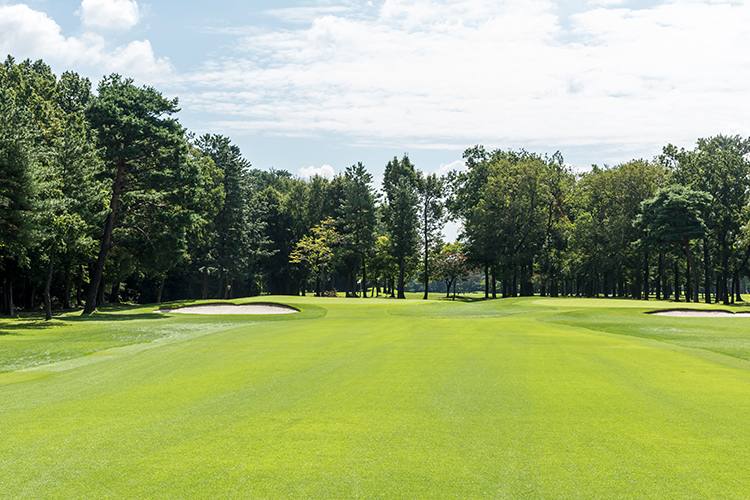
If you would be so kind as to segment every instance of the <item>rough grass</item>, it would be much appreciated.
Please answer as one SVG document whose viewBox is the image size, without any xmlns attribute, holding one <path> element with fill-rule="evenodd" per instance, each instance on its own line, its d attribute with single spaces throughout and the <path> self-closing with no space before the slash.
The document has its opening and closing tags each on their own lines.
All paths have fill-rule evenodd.
<svg viewBox="0 0 750 500">
<path fill-rule="evenodd" d="M 84 319 L 65 315 L 48 326 L 32 320 L 4 320 L 0 325 L 0 433 L 0 497 L 18 498 L 745 498 L 750 490 L 750 435 L 750 318 L 670 318 L 642 314 L 659 306 L 656 302 L 538 298 L 483 301 L 274 298 L 302 309 L 302 314 L 273 317 L 156 315 L 148 308 L 109 311 Z"/>
</svg>

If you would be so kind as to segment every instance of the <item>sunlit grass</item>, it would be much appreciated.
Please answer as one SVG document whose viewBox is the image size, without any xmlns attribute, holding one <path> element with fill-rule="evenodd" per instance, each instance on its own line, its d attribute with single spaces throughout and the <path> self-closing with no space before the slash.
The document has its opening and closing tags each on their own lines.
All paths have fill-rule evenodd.
<svg viewBox="0 0 750 500">
<path fill-rule="evenodd" d="M 421 300 L 418 293 L 403 302 L 391 299 L 270 298 L 302 309 L 302 314 L 273 317 L 153 314 L 153 307 L 107 310 L 84 320 L 73 315 L 57 318 L 50 327 L 28 319 L 0 321 L 0 361 L 8 372 L 0 375 L 0 467 L 0 497 L 25 498 L 744 498 L 750 489 L 750 436 L 750 318 L 668 318 L 643 314 L 664 304 L 640 301 L 532 298 L 483 301 Z"/>
</svg>

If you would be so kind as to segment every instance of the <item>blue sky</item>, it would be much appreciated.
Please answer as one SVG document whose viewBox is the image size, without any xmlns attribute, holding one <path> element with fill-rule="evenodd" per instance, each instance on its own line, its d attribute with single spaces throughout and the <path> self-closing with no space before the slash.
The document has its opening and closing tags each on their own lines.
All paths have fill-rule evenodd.
<svg viewBox="0 0 750 500">
<path fill-rule="evenodd" d="M 524 148 L 549 155 L 560 149 L 568 163 L 580 168 L 655 156 L 667 142 L 690 149 L 697 138 L 721 133 L 750 135 L 750 2 L 713 0 L 657 1 L 596 0 L 542 1 L 432 0 L 186 1 L 84 0 L 0 0 L 0 52 L 20 59 L 45 59 L 57 74 L 69 68 L 96 80 L 115 71 L 181 99 L 180 121 L 194 132 L 229 135 L 255 167 L 285 169 L 297 175 L 338 172 L 360 160 L 379 178 L 388 159 L 408 153 L 417 167 L 429 173 L 460 167 L 462 150 L 480 142 L 490 148 Z"/>
</svg>

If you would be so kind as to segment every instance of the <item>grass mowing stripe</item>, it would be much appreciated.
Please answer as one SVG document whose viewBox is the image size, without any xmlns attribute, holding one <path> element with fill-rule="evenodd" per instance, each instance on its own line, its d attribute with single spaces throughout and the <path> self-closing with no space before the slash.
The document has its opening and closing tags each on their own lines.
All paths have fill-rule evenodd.
<svg viewBox="0 0 750 500">
<path fill-rule="evenodd" d="M 51 374 L 42 379 L 0 386 L 0 418 L 4 422 L 0 447 L 0 496 L 37 498 L 126 496 L 132 498 L 354 498 L 636 498 L 742 498 L 750 485 L 744 473 L 749 464 L 747 428 L 750 405 L 750 371 L 717 363 L 629 336 L 596 334 L 572 321 L 556 324 L 571 308 L 564 304 L 556 311 L 531 299 L 469 303 L 433 303 L 283 298 L 290 303 L 326 308 L 328 314 L 296 321 L 243 324 L 241 319 L 208 335 L 196 336 Z M 621 306 L 620 322 L 644 329 L 655 319 Z M 220 319 L 187 317 L 158 319 L 153 324 L 207 325 Z M 612 316 L 614 310 L 593 302 L 584 306 L 594 316 Z"/>
</svg>

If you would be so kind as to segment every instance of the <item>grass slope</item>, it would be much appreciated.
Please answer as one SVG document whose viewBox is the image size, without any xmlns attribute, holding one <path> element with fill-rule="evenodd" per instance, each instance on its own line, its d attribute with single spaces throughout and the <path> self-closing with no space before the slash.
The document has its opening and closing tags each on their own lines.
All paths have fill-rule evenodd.
<svg viewBox="0 0 750 500">
<path fill-rule="evenodd" d="M 658 304 L 615 300 L 521 299 L 473 302 L 330 299 L 275 297 L 277 301 L 300 307 L 302 314 L 276 317 L 157 315 L 147 308 L 112 311 L 85 319 L 65 315 L 48 328 L 33 320 L 5 320 L 0 325 L 0 449 L 0 496 L 8 498 L 598 498 L 745 498 L 750 490 L 750 435 L 750 318 L 674 318 L 643 315 Z"/>
</svg>

